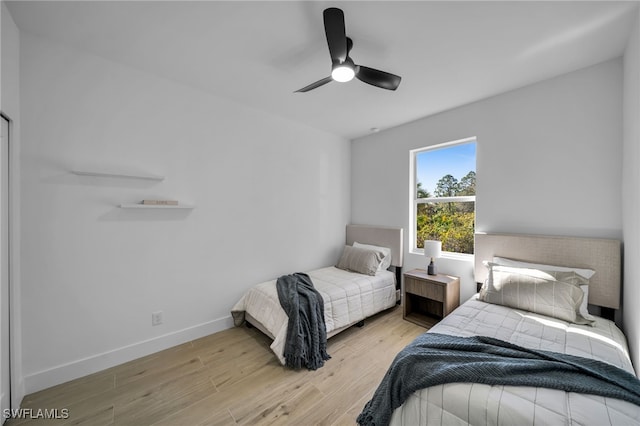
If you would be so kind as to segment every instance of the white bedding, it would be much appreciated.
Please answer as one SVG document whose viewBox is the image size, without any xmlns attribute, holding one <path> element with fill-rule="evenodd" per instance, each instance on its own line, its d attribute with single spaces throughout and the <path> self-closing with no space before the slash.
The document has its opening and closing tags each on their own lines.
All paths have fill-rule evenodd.
<svg viewBox="0 0 640 426">
<path fill-rule="evenodd" d="M 347 271 L 333 267 L 329 267 L 307 272 L 315 287 L 319 292 L 324 300 L 325 322 L 328 335 L 332 335 L 372 315 L 395 305 L 396 301 L 396 285 L 395 274 L 386 270 L 380 271 L 374 276 L 369 276 Z M 255 286 L 246 293 L 236 304 L 232 309 L 232 313 L 244 312 L 259 322 L 274 339 L 271 348 L 284 366 L 284 360 L 283 353 L 286 336 L 288 317 L 279 302 L 276 287 L 276 279 Z"/>
<path fill-rule="evenodd" d="M 391 425 L 602 425 L 640 425 L 640 408 L 631 403 L 615 399 L 534 387 L 496 386 L 465 383 L 453 383 L 426 388 L 415 393 L 392 415 Z M 572 324 L 544 316 L 478 301 L 476 295 L 428 331 L 461 336 L 481 335 L 501 339 L 524 347 L 547 350 L 597 359 L 614 365 L 635 374 L 629 356 L 625 337 L 619 329 L 610 321 L 597 317 L 595 327 Z"/>
</svg>

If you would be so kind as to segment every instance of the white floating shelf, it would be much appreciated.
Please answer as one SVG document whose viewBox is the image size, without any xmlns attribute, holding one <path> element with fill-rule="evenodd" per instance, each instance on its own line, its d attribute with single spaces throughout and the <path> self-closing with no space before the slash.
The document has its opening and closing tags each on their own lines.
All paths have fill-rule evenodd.
<svg viewBox="0 0 640 426">
<path fill-rule="evenodd" d="M 125 209 L 193 209 L 196 207 L 192 205 L 181 204 L 177 205 L 158 205 L 148 204 L 130 203 L 128 204 L 120 204 L 118 207 Z"/>
<path fill-rule="evenodd" d="M 81 176 L 101 177 L 112 178 L 136 179 L 157 181 L 161 181 L 165 179 L 165 176 L 146 174 L 136 174 L 120 173 L 102 172 L 98 172 L 78 170 L 72 170 L 71 173 Z"/>
</svg>

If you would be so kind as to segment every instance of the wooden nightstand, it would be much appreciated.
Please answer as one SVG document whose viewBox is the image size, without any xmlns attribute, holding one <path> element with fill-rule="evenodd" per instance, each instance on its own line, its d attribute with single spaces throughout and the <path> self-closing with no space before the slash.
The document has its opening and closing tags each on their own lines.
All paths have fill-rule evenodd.
<svg viewBox="0 0 640 426">
<path fill-rule="evenodd" d="M 439 274 L 437 275 L 428 275 L 425 269 L 415 269 L 404 273 L 403 312 L 403 318 L 422 326 L 430 327 L 435 323 L 434 319 L 442 319 L 457 307 L 459 306 L 460 279 L 457 277 Z"/>
</svg>

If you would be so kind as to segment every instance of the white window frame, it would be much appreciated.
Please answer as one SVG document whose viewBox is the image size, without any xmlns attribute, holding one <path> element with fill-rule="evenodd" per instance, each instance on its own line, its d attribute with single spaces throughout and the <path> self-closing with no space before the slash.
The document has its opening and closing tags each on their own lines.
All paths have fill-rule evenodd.
<svg viewBox="0 0 640 426">
<path fill-rule="evenodd" d="M 410 204 L 409 249 L 410 253 L 424 255 L 424 250 L 417 247 L 416 243 L 417 239 L 417 221 L 416 214 L 418 204 L 453 202 L 474 202 L 475 207 L 476 196 L 435 197 L 425 198 L 417 198 L 417 155 L 423 152 L 451 147 L 457 145 L 473 142 L 477 143 L 477 138 L 474 136 L 458 140 L 416 149 L 410 151 Z M 443 251 L 443 257 L 467 259 L 474 256 L 473 254 Z"/>
</svg>

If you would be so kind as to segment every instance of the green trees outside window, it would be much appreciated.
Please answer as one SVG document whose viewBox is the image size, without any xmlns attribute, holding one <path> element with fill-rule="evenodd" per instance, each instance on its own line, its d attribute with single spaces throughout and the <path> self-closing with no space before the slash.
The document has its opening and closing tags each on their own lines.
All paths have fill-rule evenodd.
<svg viewBox="0 0 640 426">
<path fill-rule="evenodd" d="M 475 171 L 470 171 L 458 181 L 454 176 L 447 174 L 438 180 L 433 195 L 423 188 L 421 182 L 417 182 L 416 193 L 416 248 L 424 248 L 424 240 L 441 240 L 443 251 L 471 254 L 474 254 L 475 211 L 475 199 L 476 177 Z"/>
</svg>

